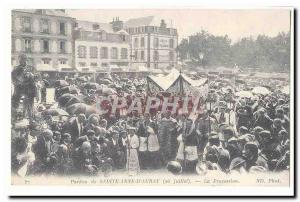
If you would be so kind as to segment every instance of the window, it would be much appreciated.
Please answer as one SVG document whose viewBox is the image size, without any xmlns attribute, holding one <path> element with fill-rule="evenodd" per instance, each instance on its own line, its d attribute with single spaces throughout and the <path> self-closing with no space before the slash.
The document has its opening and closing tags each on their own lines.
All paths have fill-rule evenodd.
<svg viewBox="0 0 300 202">
<path fill-rule="evenodd" d="M 172 61 L 174 60 L 174 53 L 175 52 L 171 51 L 169 53 L 169 60 Z"/>
<path fill-rule="evenodd" d="M 42 40 L 43 48 L 43 53 L 49 53 L 49 41 L 47 40 Z"/>
<path fill-rule="evenodd" d="M 101 59 L 108 59 L 108 48 L 106 47 L 101 47 L 100 51 L 100 55 Z"/>
<path fill-rule="evenodd" d="M 86 47 L 84 46 L 78 46 L 78 58 L 86 58 Z"/>
<path fill-rule="evenodd" d="M 138 60 L 138 51 L 136 49 L 134 56 L 134 60 Z"/>
<path fill-rule="evenodd" d="M 59 46 L 60 44 L 60 53 L 66 53 L 65 42 L 66 41 L 60 41 Z"/>
<path fill-rule="evenodd" d="M 108 67 L 108 63 L 101 63 L 101 66 L 104 67 Z"/>
<path fill-rule="evenodd" d="M 174 40 L 173 39 L 169 39 L 169 48 L 174 48 Z"/>
<path fill-rule="evenodd" d="M 65 23 L 64 22 L 60 22 L 59 25 L 59 32 L 61 35 L 65 35 Z"/>
<path fill-rule="evenodd" d="M 154 61 L 158 61 L 159 59 L 159 55 L 158 51 L 154 51 L 153 58 Z"/>
<path fill-rule="evenodd" d="M 144 53 L 144 51 L 141 51 L 141 60 L 145 60 Z"/>
<path fill-rule="evenodd" d="M 29 17 L 23 17 L 22 20 L 22 27 L 24 32 L 31 32 L 31 18 Z"/>
<path fill-rule="evenodd" d="M 97 63 L 90 63 L 90 66 L 93 67 L 97 67 L 98 66 Z"/>
<path fill-rule="evenodd" d="M 67 64 L 67 59 L 59 59 L 59 63 L 63 65 Z"/>
<path fill-rule="evenodd" d="M 93 24 L 93 30 L 96 30 L 100 28 L 101 27 L 97 24 Z"/>
<path fill-rule="evenodd" d="M 134 41 L 134 47 L 138 47 L 138 38 L 135 38 Z"/>
<path fill-rule="evenodd" d="M 121 59 L 127 59 L 128 57 L 128 52 L 127 48 L 122 48 L 121 51 Z"/>
<path fill-rule="evenodd" d="M 112 47 L 114 48 L 111 48 L 111 59 L 118 59 L 118 49 L 116 47 Z"/>
<path fill-rule="evenodd" d="M 158 48 L 159 44 L 158 38 L 154 38 L 154 48 Z"/>
<path fill-rule="evenodd" d="M 120 35 L 122 41 L 125 42 L 126 40 L 126 36 L 122 34 L 123 35 Z"/>
<path fill-rule="evenodd" d="M 27 53 L 31 53 L 32 51 L 32 43 L 31 39 L 24 39 L 24 51 Z"/>
<path fill-rule="evenodd" d="M 51 61 L 51 59 L 49 58 L 43 58 L 42 60 L 43 64 L 45 64 L 50 65 Z"/>
<path fill-rule="evenodd" d="M 145 45 L 145 38 L 143 36 L 141 39 L 141 47 L 144 47 Z"/>
<path fill-rule="evenodd" d="M 41 33 L 49 33 L 49 20 L 47 19 L 41 19 L 40 25 L 41 31 Z"/>
<path fill-rule="evenodd" d="M 85 67 L 86 65 L 86 63 L 84 62 L 79 62 L 79 66 L 81 67 Z"/>
<path fill-rule="evenodd" d="M 93 46 L 94 47 L 90 47 L 90 58 L 97 58 L 98 54 L 98 50 L 97 47 Z"/>
</svg>

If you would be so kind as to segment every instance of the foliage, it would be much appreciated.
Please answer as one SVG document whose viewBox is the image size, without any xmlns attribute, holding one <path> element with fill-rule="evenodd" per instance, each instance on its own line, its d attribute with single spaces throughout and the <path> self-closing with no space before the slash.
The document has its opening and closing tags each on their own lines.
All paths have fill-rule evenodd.
<svg viewBox="0 0 300 202">
<path fill-rule="evenodd" d="M 218 66 L 233 67 L 236 65 L 243 69 L 257 68 L 262 70 L 277 71 L 288 71 L 290 63 L 290 33 L 281 32 L 275 37 L 271 37 L 263 35 L 260 35 L 255 39 L 251 37 L 245 37 L 234 43 L 230 39 L 227 35 L 223 36 L 216 36 L 203 30 L 200 32 L 188 37 L 188 39 L 183 39 L 177 48 L 178 54 L 182 61 L 189 60 L 194 67 L 214 67 Z M 204 58 L 200 58 L 202 54 Z"/>
</svg>

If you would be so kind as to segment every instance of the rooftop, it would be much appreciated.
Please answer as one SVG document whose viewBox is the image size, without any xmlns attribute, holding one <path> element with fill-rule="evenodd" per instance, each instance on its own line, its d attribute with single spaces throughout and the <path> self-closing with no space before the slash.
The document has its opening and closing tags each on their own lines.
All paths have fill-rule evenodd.
<svg viewBox="0 0 300 202">
<path fill-rule="evenodd" d="M 124 26 L 127 27 L 131 27 L 148 26 L 156 26 L 154 21 L 155 20 L 154 16 L 146 16 L 148 17 L 144 17 L 129 19 L 129 20 L 125 22 Z"/>
<path fill-rule="evenodd" d="M 101 30 L 106 32 L 109 33 L 114 33 L 113 29 L 111 24 L 107 23 L 94 22 L 88 21 L 82 21 L 78 20 L 76 21 L 78 25 L 79 30 L 80 29 L 82 29 L 86 31 L 101 31 Z M 99 25 L 99 29 L 94 29 L 93 26 L 95 25 Z"/>
<path fill-rule="evenodd" d="M 14 9 L 13 11 L 29 13 L 34 14 L 39 14 L 52 16 L 63 17 L 67 17 L 71 18 L 71 17 L 67 15 L 63 9 Z"/>
</svg>

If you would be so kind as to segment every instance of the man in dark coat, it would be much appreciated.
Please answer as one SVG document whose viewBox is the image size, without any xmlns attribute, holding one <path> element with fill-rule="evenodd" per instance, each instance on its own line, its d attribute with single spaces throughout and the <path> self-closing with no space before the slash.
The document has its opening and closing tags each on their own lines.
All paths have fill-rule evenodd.
<svg viewBox="0 0 300 202">
<path fill-rule="evenodd" d="M 50 129 L 45 129 L 37 138 L 37 139 L 36 143 L 32 146 L 32 150 L 34 153 L 36 158 L 35 165 L 34 165 L 36 169 L 35 168 L 36 173 L 49 173 L 53 170 L 57 160 L 56 155 L 53 151 L 53 141 L 52 136 L 53 138 L 53 133 Z"/>
<path fill-rule="evenodd" d="M 11 74 L 13 85 L 14 83 L 14 93 L 12 97 L 12 109 L 14 109 L 18 108 L 21 96 L 25 94 L 25 100 L 24 102 L 25 106 L 24 115 L 28 115 L 30 117 L 32 116 L 34 100 L 34 98 L 36 95 L 36 88 L 34 74 L 34 68 L 31 66 L 27 65 L 27 59 L 26 55 L 23 54 L 19 56 L 19 60 L 20 62 L 19 66 L 15 67 Z"/>
<path fill-rule="evenodd" d="M 259 109 L 257 112 L 257 118 L 256 118 L 254 123 L 254 127 L 260 126 L 261 127 L 265 130 L 270 130 L 271 128 L 271 126 L 273 122 L 267 114 L 266 116 L 266 113 L 264 109 Z"/>
</svg>

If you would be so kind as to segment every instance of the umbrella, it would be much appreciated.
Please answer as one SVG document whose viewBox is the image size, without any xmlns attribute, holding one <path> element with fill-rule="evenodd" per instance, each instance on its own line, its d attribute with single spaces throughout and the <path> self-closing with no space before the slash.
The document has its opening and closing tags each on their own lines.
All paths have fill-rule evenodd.
<svg viewBox="0 0 300 202">
<path fill-rule="evenodd" d="M 84 103 L 77 103 L 73 104 L 67 107 L 66 110 L 69 114 L 80 114 L 82 113 L 86 115 L 87 116 L 91 115 L 92 114 L 97 112 L 96 109 L 96 107 L 88 105 Z"/>
<path fill-rule="evenodd" d="M 235 95 L 239 97 L 252 98 L 254 97 L 252 93 L 249 91 L 238 91 L 240 92 L 236 92 Z"/>
<path fill-rule="evenodd" d="M 82 77 L 78 77 L 77 80 L 82 82 L 86 82 L 87 80 L 83 75 Z"/>
<path fill-rule="evenodd" d="M 255 87 L 254 89 L 253 87 L 252 93 L 257 94 L 267 95 L 267 94 L 271 93 L 270 90 L 269 90 L 265 87 Z"/>
<path fill-rule="evenodd" d="M 89 89 L 96 89 L 94 90 L 101 88 L 99 84 L 97 83 L 89 82 L 85 84 L 84 87 L 84 88 Z"/>
<path fill-rule="evenodd" d="M 76 87 L 72 86 L 68 86 L 61 88 L 59 92 L 60 96 L 61 95 L 68 93 L 73 94 L 78 94 L 78 90 L 79 91 Z"/>
<path fill-rule="evenodd" d="M 65 110 L 58 108 L 54 109 L 48 109 L 42 112 L 43 117 L 44 116 L 48 115 L 55 116 L 69 116 L 69 115 Z"/>
<path fill-rule="evenodd" d="M 284 86 L 281 90 L 282 93 L 286 94 L 290 94 L 290 87 L 288 86 Z"/>
<path fill-rule="evenodd" d="M 103 94 L 112 95 L 113 94 L 117 94 L 117 93 L 114 89 L 110 88 L 104 88 L 102 91 Z"/>
<path fill-rule="evenodd" d="M 112 83 L 109 79 L 105 79 L 98 81 L 102 84 L 108 85 Z"/>
<path fill-rule="evenodd" d="M 82 101 L 79 97 L 69 93 L 66 93 L 59 97 L 58 102 L 61 107 L 65 107 L 70 105 L 73 104 L 82 102 Z"/>
<path fill-rule="evenodd" d="M 55 82 L 55 86 L 58 87 L 64 87 L 69 86 L 69 83 L 67 81 L 63 80 L 56 80 Z"/>
</svg>

